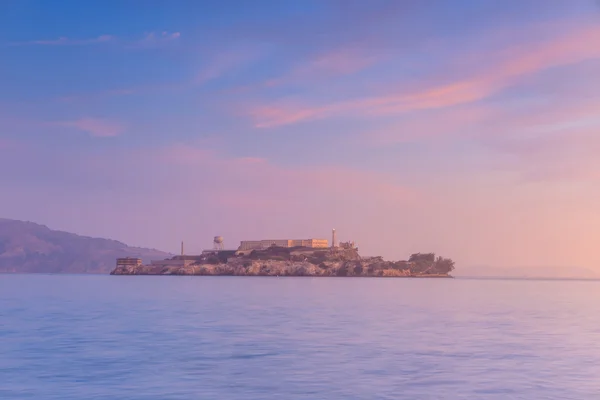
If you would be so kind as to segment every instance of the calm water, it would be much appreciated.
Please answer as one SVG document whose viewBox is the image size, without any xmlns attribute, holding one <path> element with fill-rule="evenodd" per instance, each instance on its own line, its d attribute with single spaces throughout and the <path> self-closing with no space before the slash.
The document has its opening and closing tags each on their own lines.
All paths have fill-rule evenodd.
<svg viewBox="0 0 600 400">
<path fill-rule="evenodd" d="M 24 275 L 0 275 L 0 399 L 342 399 L 597 399 L 600 394 L 600 282 L 571 281 L 447 280 L 332 278 L 159 277 Z"/>
</svg>

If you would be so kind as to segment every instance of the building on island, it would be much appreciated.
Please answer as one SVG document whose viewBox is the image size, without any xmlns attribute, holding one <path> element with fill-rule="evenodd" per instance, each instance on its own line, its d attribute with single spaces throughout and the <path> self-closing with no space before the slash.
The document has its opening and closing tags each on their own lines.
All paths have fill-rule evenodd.
<svg viewBox="0 0 600 400">
<path fill-rule="evenodd" d="M 259 240 L 241 241 L 238 251 L 259 250 L 266 249 L 273 246 L 290 248 L 291 247 L 328 248 L 329 246 L 327 239 L 281 239 L 279 240 Z"/>
<path fill-rule="evenodd" d="M 197 262 L 196 259 L 191 258 L 177 257 L 172 258 L 174 259 L 156 260 L 151 261 L 151 266 L 162 267 L 185 267 L 194 263 Z"/>
<path fill-rule="evenodd" d="M 229 249 L 225 249 L 223 236 L 214 236 L 213 241 L 213 248 L 208 250 L 203 250 L 200 255 L 187 255 L 184 251 L 184 243 L 181 241 L 181 254 L 164 260 L 152 260 L 149 266 L 158 267 L 186 267 L 193 264 L 206 262 L 208 256 L 215 256 L 226 260 L 228 256 L 243 255 L 250 253 L 254 250 L 265 250 L 272 247 L 294 248 L 298 247 L 318 249 L 327 249 L 331 245 L 327 239 L 310 238 L 308 239 L 286 239 L 264 240 L 247 240 L 241 241 L 237 250 Z M 335 230 L 333 228 L 332 233 L 331 251 L 337 251 L 341 248 L 355 248 L 354 242 L 342 242 L 338 243 Z M 138 266 L 142 265 L 142 259 L 127 257 L 117 259 L 117 267 L 122 266 Z"/>
<path fill-rule="evenodd" d="M 127 257 L 123 258 L 117 258 L 117 267 L 122 266 L 140 266 L 142 263 L 142 259 L 138 258 Z"/>
</svg>

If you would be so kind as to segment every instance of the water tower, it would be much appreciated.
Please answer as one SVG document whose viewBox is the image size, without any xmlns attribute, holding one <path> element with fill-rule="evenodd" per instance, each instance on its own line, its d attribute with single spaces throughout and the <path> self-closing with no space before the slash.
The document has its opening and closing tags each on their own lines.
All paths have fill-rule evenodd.
<svg viewBox="0 0 600 400">
<path fill-rule="evenodd" d="M 221 236 L 215 236 L 213 240 L 213 246 L 214 250 L 223 250 L 224 248 L 224 238 Z"/>
</svg>

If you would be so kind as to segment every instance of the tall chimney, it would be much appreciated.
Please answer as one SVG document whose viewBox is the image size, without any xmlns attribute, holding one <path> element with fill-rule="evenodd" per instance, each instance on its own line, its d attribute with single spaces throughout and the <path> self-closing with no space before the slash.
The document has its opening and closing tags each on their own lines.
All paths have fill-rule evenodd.
<svg viewBox="0 0 600 400">
<path fill-rule="evenodd" d="M 332 229 L 332 242 L 331 247 L 336 247 L 336 230 L 334 229 Z"/>
</svg>

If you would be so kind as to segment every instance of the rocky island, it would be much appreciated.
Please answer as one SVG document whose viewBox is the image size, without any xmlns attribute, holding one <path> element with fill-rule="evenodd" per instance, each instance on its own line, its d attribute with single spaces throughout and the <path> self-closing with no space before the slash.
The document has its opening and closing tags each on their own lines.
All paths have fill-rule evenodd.
<svg viewBox="0 0 600 400">
<path fill-rule="evenodd" d="M 259 249 L 243 252 L 234 250 L 206 251 L 200 256 L 177 256 L 161 261 L 155 261 L 148 265 L 143 265 L 139 259 L 121 259 L 110 275 L 219 275 L 242 276 L 309 276 L 340 277 L 451 277 L 450 273 L 454 268 L 454 262 L 450 259 L 437 256 L 433 253 L 418 253 L 411 255 L 407 261 L 386 261 L 381 257 L 360 257 L 358 249 L 351 246 L 323 248 L 301 247 L 286 247 L 272 246 L 265 249 Z"/>
</svg>

